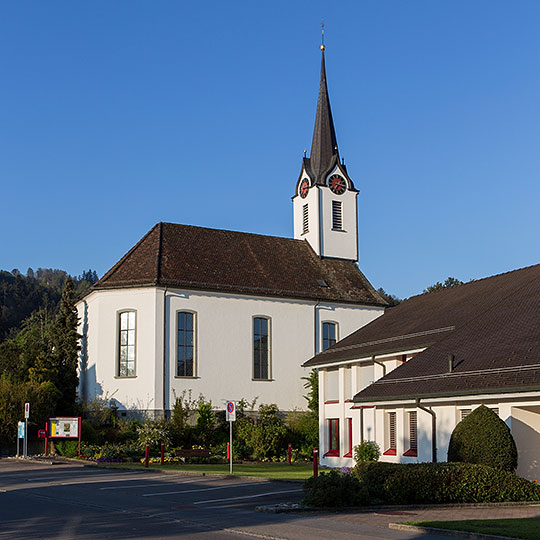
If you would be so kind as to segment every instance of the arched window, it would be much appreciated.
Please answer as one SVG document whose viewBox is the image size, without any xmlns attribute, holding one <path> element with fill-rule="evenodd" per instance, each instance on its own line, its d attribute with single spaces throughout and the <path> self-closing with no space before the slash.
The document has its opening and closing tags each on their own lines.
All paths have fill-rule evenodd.
<svg viewBox="0 0 540 540">
<path fill-rule="evenodd" d="M 253 317 L 253 378 L 260 380 L 268 380 L 271 378 L 270 359 L 270 319 L 265 317 Z"/>
<path fill-rule="evenodd" d="M 196 353 L 195 318 L 195 314 L 191 312 L 177 312 L 177 363 L 176 376 L 181 377 L 193 377 L 196 375 L 195 364 Z"/>
<path fill-rule="evenodd" d="M 136 311 L 124 311 L 119 313 L 119 322 L 118 326 L 119 330 L 118 343 L 118 370 L 117 372 L 119 377 L 134 377 L 136 373 L 135 371 L 136 353 Z"/>
</svg>

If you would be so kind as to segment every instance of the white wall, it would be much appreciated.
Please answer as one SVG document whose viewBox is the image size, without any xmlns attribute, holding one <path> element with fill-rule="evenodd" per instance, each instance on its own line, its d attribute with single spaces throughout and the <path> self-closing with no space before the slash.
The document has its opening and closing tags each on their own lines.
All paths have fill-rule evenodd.
<svg viewBox="0 0 540 540">
<path fill-rule="evenodd" d="M 87 349 L 82 356 L 87 365 L 81 375 L 81 391 L 85 390 L 87 396 L 113 397 L 126 409 L 163 410 L 163 386 L 165 381 L 165 408 L 171 410 L 175 397 L 190 391 L 193 399 L 201 394 L 218 408 L 222 408 L 224 400 L 257 399 L 257 403 L 277 403 L 281 410 L 305 409 L 303 378 L 309 372 L 300 365 L 314 355 L 315 343 L 314 331 L 315 317 L 317 322 L 317 339 L 320 348 L 320 324 L 330 316 L 339 326 L 341 338 L 383 314 L 381 308 L 346 305 L 319 305 L 315 314 L 315 302 L 203 292 L 141 288 L 133 289 L 93 291 L 78 307 L 81 320 L 80 332 L 87 335 Z M 116 376 L 118 347 L 117 313 L 126 309 L 135 309 L 137 313 L 137 357 L 136 378 L 120 378 Z M 176 313 L 184 309 L 196 313 L 196 376 L 188 378 L 175 377 L 177 341 Z M 253 316 L 264 316 L 271 319 L 271 381 L 253 380 Z M 166 294 L 167 331 L 164 337 L 162 321 Z M 164 382 L 163 371 L 164 359 L 163 350 L 164 338 L 166 343 L 166 374 Z"/>
</svg>

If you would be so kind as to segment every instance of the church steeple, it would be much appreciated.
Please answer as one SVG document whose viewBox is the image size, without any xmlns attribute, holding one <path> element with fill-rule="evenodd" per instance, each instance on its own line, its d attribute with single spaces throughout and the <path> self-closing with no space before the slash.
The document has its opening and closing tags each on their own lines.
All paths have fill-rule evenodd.
<svg viewBox="0 0 540 540">
<path fill-rule="evenodd" d="M 339 158 L 337 143 L 327 86 L 325 63 L 325 46 L 321 44 L 321 65 L 320 84 L 315 123 L 310 156 L 310 166 L 314 177 L 313 179 L 315 184 L 324 184 L 324 174 Z"/>
<path fill-rule="evenodd" d="M 358 194 L 344 164 L 340 162 L 336 136 L 328 93 L 325 63 L 325 45 L 321 44 L 321 65 L 320 84 L 310 157 L 304 157 L 293 200 L 294 228 L 294 238 L 306 240 L 319 257 L 328 257 L 358 261 L 357 206 L 356 202 Z"/>
</svg>

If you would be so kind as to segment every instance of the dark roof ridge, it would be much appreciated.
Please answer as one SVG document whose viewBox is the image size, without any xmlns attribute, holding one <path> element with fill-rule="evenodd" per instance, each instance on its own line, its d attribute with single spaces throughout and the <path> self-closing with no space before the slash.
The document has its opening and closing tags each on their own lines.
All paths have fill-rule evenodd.
<svg viewBox="0 0 540 540">
<path fill-rule="evenodd" d="M 441 289 L 428 292 L 424 292 L 408 297 L 404 301 L 410 300 L 427 294 L 431 295 L 436 294 L 445 294 L 449 291 L 457 287 L 464 287 L 484 281 L 490 279 L 503 276 L 505 275 L 530 269 L 536 266 L 540 266 L 540 263 L 534 264 L 511 270 L 510 270 L 489 276 L 481 277 L 483 278 L 473 279 L 460 285 L 452 287 L 445 287 Z"/>
<path fill-rule="evenodd" d="M 159 222 L 154 228 L 158 225 L 165 225 L 178 226 L 188 228 L 231 233 L 252 236 L 268 238 L 275 238 L 290 241 L 305 243 L 309 245 L 306 240 L 292 238 L 290 237 L 273 235 L 269 235 L 261 233 L 256 233 L 240 231 L 229 229 L 223 229 L 212 227 L 208 227 L 202 226 L 168 222 Z"/>
<path fill-rule="evenodd" d="M 443 378 L 451 378 L 475 375 L 515 372 L 537 369 L 540 367 L 540 363 L 520 366 L 503 367 L 459 372 L 443 373 L 420 376 L 395 379 L 390 379 L 382 378 L 374 382 L 373 385 L 392 384 L 396 384 L 406 382 L 433 380 Z"/>
<path fill-rule="evenodd" d="M 162 222 L 158 222 L 118 261 L 112 268 L 108 271 L 91 287 L 90 292 L 101 282 L 107 278 L 107 279 L 114 275 L 127 258 L 128 259 L 139 247 L 154 231 L 158 227 L 163 224 Z"/>
<path fill-rule="evenodd" d="M 339 351 L 351 350 L 363 347 L 380 344 L 407 339 L 435 334 L 454 330 L 456 326 L 447 327 L 423 331 L 380 339 L 347 346 L 329 348 L 319 354 L 323 355 Z"/>
</svg>

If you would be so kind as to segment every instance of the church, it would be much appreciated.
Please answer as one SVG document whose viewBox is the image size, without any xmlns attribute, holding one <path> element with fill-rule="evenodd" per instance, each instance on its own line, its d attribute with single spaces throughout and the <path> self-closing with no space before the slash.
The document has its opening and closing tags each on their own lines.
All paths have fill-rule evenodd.
<svg viewBox="0 0 540 540">
<path fill-rule="evenodd" d="M 304 157 L 292 197 L 294 230 L 293 239 L 159 222 L 103 276 L 77 305 L 80 321 L 81 344 L 79 393 L 83 399 L 113 399 L 122 415 L 142 413 L 150 417 L 169 416 L 177 397 L 184 395 L 211 400 L 215 409 L 223 409 L 226 400 L 277 404 L 280 410 L 306 409 L 304 379 L 310 370 L 300 364 L 382 315 L 386 304 L 358 268 L 357 190 L 340 158 L 328 94 L 324 44 L 321 48 L 321 77 L 310 157 Z"/>
</svg>

